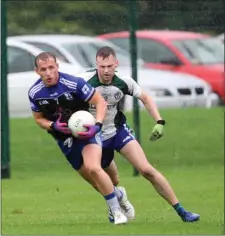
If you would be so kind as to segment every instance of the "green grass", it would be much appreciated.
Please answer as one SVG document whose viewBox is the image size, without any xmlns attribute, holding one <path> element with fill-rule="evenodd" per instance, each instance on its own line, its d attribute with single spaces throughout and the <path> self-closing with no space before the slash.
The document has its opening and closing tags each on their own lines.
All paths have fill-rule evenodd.
<svg viewBox="0 0 225 236">
<path fill-rule="evenodd" d="M 220 108 L 208 109 L 194 109 L 169 110 L 162 110 L 163 117 L 167 120 L 164 137 L 159 141 L 152 143 L 148 141 L 149 135 L 153 125 L 152 119 L 145 113 L 141 113 L 141 142 L 150 162 L 167 177 L 175 191 L 181 203 L 184 207 L 201 215 L 201 221 L 194 223 L 183 223 L 172 208 L 156 193 L 151 185 L 141 177 L 132 177 L 132 167 L 121 157 L 117 155 L 116 159 L 119 169 L 121 184 L 126 187 L 130 199 L 136 210 L 136 220 L 122 226 L 116 226 L 107 222 L 107 207 L 103 198 L 73 171 L 50 136 L 36 126 L 32 119 L 11 119 L 11 159 L 12 175 L 11 179 L 2 181 L 2 234 L 52 234 L 74 234 L 126 234 L 223 234 L 224 228 L 224 169 L 223 146 L 223 113 Z M 131 114 L 128 114 L 130 122 L 132 124 Z"/>
</svg>

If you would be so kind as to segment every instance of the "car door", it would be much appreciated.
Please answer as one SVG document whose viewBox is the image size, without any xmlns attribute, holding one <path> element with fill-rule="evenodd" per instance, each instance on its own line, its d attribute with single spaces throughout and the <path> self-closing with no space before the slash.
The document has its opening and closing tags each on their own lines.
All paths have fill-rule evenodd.
<svg viewBox="0 0 225 236">
<path fill-rule="evenodd" d="M 31 85 L 37 80 L 38 76 L 34 71 L 34 61 L 35 57 L 27 51 L 18 47 L 14 46 L 7 46 L 8 60 L 8 73 L 7 77 L 8 85 L 9 110 L 9 112 L 11 117 L 31 116 L 31 114 L 28 97 L 28 91 Z"/>
<path fill-rule="evenodd" d="M 160 42 L 155 41 L 155 40 L 143 38 L 138 38 L 137 43 L 138 41 L 137 47 L 138 45 L 138 51 L 141 58 L 152 67 L 156 68 L 165 69 L 170 69 L 175 65 L 180 65 L 182 64 L 179 58 L 172 52 L 170 48 Z"/>
<path fill-rule="evenodd" d="M 145 66 L 148 67 L 167 70 L 179 70 L 184 66 L 181 59 L 170 48 L 160 42 L 147 38 L 137 38 L 137 48 L 138 54 L 137 52 L 138 57 L 142 59 L 145 63 Z M 129 52 L 130 50 L 129 39 L 127 38 L 108 38 L 106 39 L 110 41 L 113 43 Z"/>
</svg>

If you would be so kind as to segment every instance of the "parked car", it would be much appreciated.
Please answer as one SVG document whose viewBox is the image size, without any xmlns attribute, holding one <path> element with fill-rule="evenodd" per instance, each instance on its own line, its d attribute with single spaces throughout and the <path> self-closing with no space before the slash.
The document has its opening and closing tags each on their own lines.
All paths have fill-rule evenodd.
<svg viewBox="0 0 225 236">
<path fill-rule="evenodd" d="M 129 58 L 129 54 L 124 50 L 111 43 L 104 40 L 98 39 L 94 37 L 83 36 L 79 35 L 25 35 L 21 36 L 12 36 L 8 38 L 28 43 L 44 51 L 48 51 L 52 53 L 58 57 L 62 61 L 72 64 L 79 65 L 84 68 L 92 68 L 96 65 L 95 61 L 95 56 L 98 49 L 103 46 L 107 45 L 113 47 L 116 53 L 121 66 L 130 66 L 131 64 Z M 139 64 L 143 64 L 143 62 L 140 58 L 138 61 Z"/>
<path fill-rule="evenodd" d="M 144 68 L 140 65 L 138 68 L 138 81 L 141 87 L 148 90 L 149 94 L 151 94 L 159 107 L 172 107 L 195 106 L 206 106 L 210 100 L 213 106 L 217 104 L 218 99 L 215 95 L 211 94 L 211 87 L 203 81 L 193 76 L 180 73 L 176 73 Z M 63 55 L 65 56 L 70 53 L 71 57 L 67 57 L 67 60 L 72 64 L 80 62 L 80 66 L 84 65 L 84 70 L 87 68 L 94 67 L 96 59 L 95 58 L 96 52 L 100 47 L 108 45 L 114 48 L 117 54 L 120 66 L 118 67 L 118 71 L 123 74 L 131 75 L 131 69 L 129 55 L 127 52 L 107 41 L 85 36 L 70 36 L 66 35 L 56 36 L 43 36 L 34 36 L 33 38 L 37 40 L 41 38 L 42 44 L 51 45 L 55 44 L 55 50 L 60 51 L 60 45 L 68 49 L 68 53 Z M 125 101 L 124 110 L 132 110 L 132 102 L 129 102 L 130 97 L 126 97 Z M 194 89 L 194 88 L 200 88 L 198 95 Z M 26 39 L 29 37 L 23 35 L 23 39 L 26 37 Z M 14 40 L 20 37 L 14 37 L 13 36 Z M 33 39 L 29 35 L 30 40 Z M 183 89 L 187 89 L 186 93 Z"/>
<path fill-rule="evenodd" d="M 10 39 L 7 39 L 8 68 L 8 73 L 7 77 L 8 87 L 9 111 L 10 117 L 20 117 L 31 116 L 31 112 L 29 104 L 28 95 L 28 91 L 31 85 L 37 80 L 39 76 L 34 72 L 34 62 L 35 56 L 42 52 L 42 50 L 30 45 Z M 67 63 L 59 62 L 59 66 L 60 70 L 73 74 L 81 73 L 84 69 L 78 65 L 77 66 L 73 66 Z"/>
<path fill-rule="evenodd" d="M 225 101 L 224 57 L 224 45 L 217 39 L 208 35 L 199 33 L 178 31 L 160 30 L 141 30 L 136 32 L 138 53 L 138 56 L 143 59 L 147 67 L 186 73 L 197 76 L 210 84 L 214 92 L 218 94 L 223 102 Z M 97 38 L 106 39 L 128 51 L 129 51 L 129 31 L 124 31 L 122 32 L 117 32 L 99 35 Z"/>
<path fill-rule="evenodd" d="M 179 73 L 172 73 L 168 71 L 163 71 L 154 69 L 148 70 L 138 70 L 138 83 L 148 94 L 152 96 L 155 102 L 159 108 L 179 108 L 196 106 L 203 107 L 209 107 L 218 105 L 219 99 L 216 94 L 212 93 L 211 86 L 207 83 L 193 76 Z M 133 110 L 133 98 L 129 95 L 125 96 L 124 106 L 127 112 Z M 131 67 L 119 67 L 118 72 L 123 75 L 131 74 Z M 140 108 L 144 107 L 140 101 L 139 103 Z"/>
</svg>

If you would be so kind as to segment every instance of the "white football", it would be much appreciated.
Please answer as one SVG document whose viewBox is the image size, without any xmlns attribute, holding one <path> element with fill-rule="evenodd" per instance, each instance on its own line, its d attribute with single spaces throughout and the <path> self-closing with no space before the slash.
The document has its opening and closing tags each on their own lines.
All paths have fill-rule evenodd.
<svg viewBox="0 0 225 236">
<path fill-rule="evenodd" d="M 81 110 L 72 114 L 68 121 L 68 126 L 72 133 L 75 137 L 78 137 L 77 132 L 84 132 L 88 129 L 83 126 L 84 125 L 93 125 L 95 124 L 95 120 L 94 116 L 90 113 L 87 111 Z"/>
</svg>

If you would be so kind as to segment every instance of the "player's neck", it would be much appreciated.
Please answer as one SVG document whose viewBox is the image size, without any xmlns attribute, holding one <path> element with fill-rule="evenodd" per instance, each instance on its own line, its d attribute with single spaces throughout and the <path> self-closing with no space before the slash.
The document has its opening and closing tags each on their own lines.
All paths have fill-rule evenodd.
<svg viewBox="0 0 225 236">
<path fill-rule="evenodd" d="M 97 76 L 98 75 L 99 82 L 102 84 L 106 84 L 107 85 L 112 83 L 113 77 L 109 80 L 105 80 L 102 78 L 101 77 L 98 72 Z"/>
<path fill-rule="evenodd" d="M 101 84 L 108 84 L 106 85 L 111 84 L 112 80 L 113 79 L 106 81 L 100 77 L 99 76 L 99 80 Z"/>
</svg>

